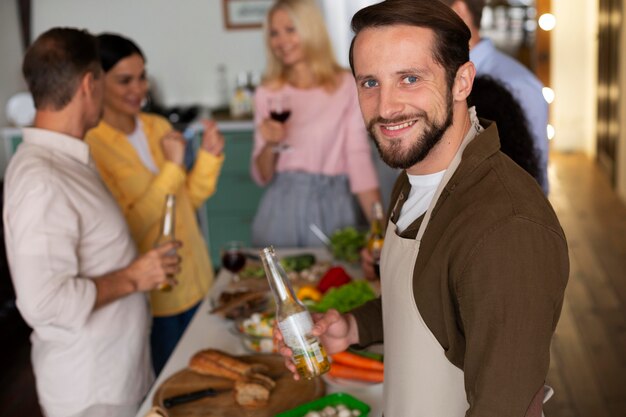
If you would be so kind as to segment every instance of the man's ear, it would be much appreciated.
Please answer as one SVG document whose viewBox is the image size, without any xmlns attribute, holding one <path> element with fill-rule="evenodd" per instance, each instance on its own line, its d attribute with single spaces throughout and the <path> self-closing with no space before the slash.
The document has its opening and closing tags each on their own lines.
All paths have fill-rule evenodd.
<svg viewBox="0 0 626 417">
<path fill-rule="evenodd" d="M 80 87 L 82 90 L 84 94 L 92 95 L 95 88 L 94 77 L 94 76 L 93 72 L 89 71 L 87 71 L 83 76 L 81 80 L 81 84 Z"/>
<path fill-rule="evenodd" d="M 473 83 L 475 76 L 476 70 L 474 65 L 470 60 L 458 68 L 457 72 L 452 90 L 453 100 L 458 101 L 465 101 L 470 94 L 472 89 Z"/>
</svg>

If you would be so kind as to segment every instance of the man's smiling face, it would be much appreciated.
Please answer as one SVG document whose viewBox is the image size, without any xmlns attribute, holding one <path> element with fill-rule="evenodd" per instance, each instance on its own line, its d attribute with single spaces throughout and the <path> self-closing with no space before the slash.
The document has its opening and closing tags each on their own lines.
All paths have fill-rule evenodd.
<svg viewBox="0 0 626 417">
<path fill-rule="evenodd" d="M 452 122 L 452 112 L 453 102 L 451 87 L 447 83 L 444 68 L 433 59 L 435 36 L 432 30 L 414 26 L 396 25 L 368 28 L 360 32 L 355 40 L 353 53 L 355 74 L 361 111 L 369 131 L 373 137 L 382 159 L 391 167 L 407 169 L 424 160 L 441 139 Z"/>
</svg>

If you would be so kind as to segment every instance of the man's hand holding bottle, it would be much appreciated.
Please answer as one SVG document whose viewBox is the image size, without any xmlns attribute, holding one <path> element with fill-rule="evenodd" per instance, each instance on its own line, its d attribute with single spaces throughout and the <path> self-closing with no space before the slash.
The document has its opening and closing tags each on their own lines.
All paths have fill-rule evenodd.
<svg viewBox="0 0 626 417">
<path fill-rule="evenodd" d="M 340 314 L 336 309 L 331 309 L 322 314 L 318 313 L 312 315 L 315 324 L 311 332 L 311 336 L 317 337 L 325 348 L 328 356 L 345 350 L 352 344 L 358 343 L 359 339 L 358 332 L 358 327 L 354 316 L 350 314 Z M 285 366 L 293 373 L 295 380 L 299 380 L 300 376 L 292 359 L 293 352 L 284 342 L 283 336 L 277 324 L 275 324 L 273 333 L 274 341 L 279 353 L 284 357 Z"/>
<path fill-rule="evenodd" d="M 154 290 L 165 284 L 174 286 L 178 283 L 173 277 L 180 272 L 180 267 L 181 257 L 176 254 L 176 250 L 182 246 L 181 241 L 171 241 L 156 247 L 145 253 L 130 264 L 127 268 L 129 274 L 133 279 L 137 291 L 142 292 Z"/>
</svg>

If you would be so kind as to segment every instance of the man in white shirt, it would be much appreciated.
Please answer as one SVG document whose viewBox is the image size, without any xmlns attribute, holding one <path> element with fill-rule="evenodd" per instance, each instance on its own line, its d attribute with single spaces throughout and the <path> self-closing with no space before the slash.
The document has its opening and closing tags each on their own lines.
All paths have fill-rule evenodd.
<svg viewBox="0 0 626 417">
<path fill-rule="evenodd" d="M 46 417 L 89 416 L 133 416 L 153 379 L 147 342 L 150 328 L 150 316 L 145 292 L 154 289 L 168 280 L 167 275 L 178 272 L 179 256 L 166 254 L 180 243 L 164 245 L 136 259 L 137 253 L 120 210 L 102 182 L 91 160 L 88 147 L 82 140 L 86 131 L 97 124 L 102 112 L 103 78 L 99 62 L 96 38 L 87 32 L 68 28 L 54 28 L 41 35 L 27 51 L 23 64 L 23 72 L 37 108 L 34 128 L 24 129 L 23 142 L 10 162 L 5 178 L 5 204 L 3 213 L 7 254 L 17 297 L 17 306 L 26 321 L 32 328 L 32 359 L 40 404 Z"/>
<path fill-rule="evenodd" d="M 502 82 L 519 102 L 523 110 L 532 134 L 539 163 L 540 184 L 545 194 L 549 193 L 549 186 L 547 174 L 549 147 L 547 136 L 548 104 L 545 100 L 542 93 L 543 85 L 532 72 L 510 56 L 499 51 L 489 39 L 480 37 L 480 26 L 485 0 L 440 0 L 451 7 L 462 19 L 471 31 L 470 46 L 470 59 L 475 65 L 477 75 L 487 75 Z"/>
</svg>

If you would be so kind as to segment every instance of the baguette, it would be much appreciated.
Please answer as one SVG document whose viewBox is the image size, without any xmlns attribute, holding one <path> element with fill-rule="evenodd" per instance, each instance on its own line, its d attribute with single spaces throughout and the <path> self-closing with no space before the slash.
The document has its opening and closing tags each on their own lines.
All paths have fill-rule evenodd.
<svg viewBox="0 0 626 417">
<path fill-rule="evenodd" d="M 247 377 L 255 373 L 263 372 L 267 372 L 267 367 L 262 364 L 252 364 L 246 363 L 224 352 L 214 349 L 208 349 L 198 352 L 192 356 L 188 367 L 193 371 L 201 374 L 219 376 L 235 380 Z"/>
<path fill-rule="evenodd" d="M 247 408 L 258 408 L 266 405 L 269 400 L 270 393 L 276 384 L 271 378 L 261 373 L 268 370 L 266 365 L 255 363 L 250 364 L 242 361 L 226 353 L 215 349 L 207 349 L 198 352 L 191 357 L 189 364 L 189 369 L 200 374 L 226 378 L 235 381 L 234 388 L 235 401 L 240 405 Z"/>
</svg>

